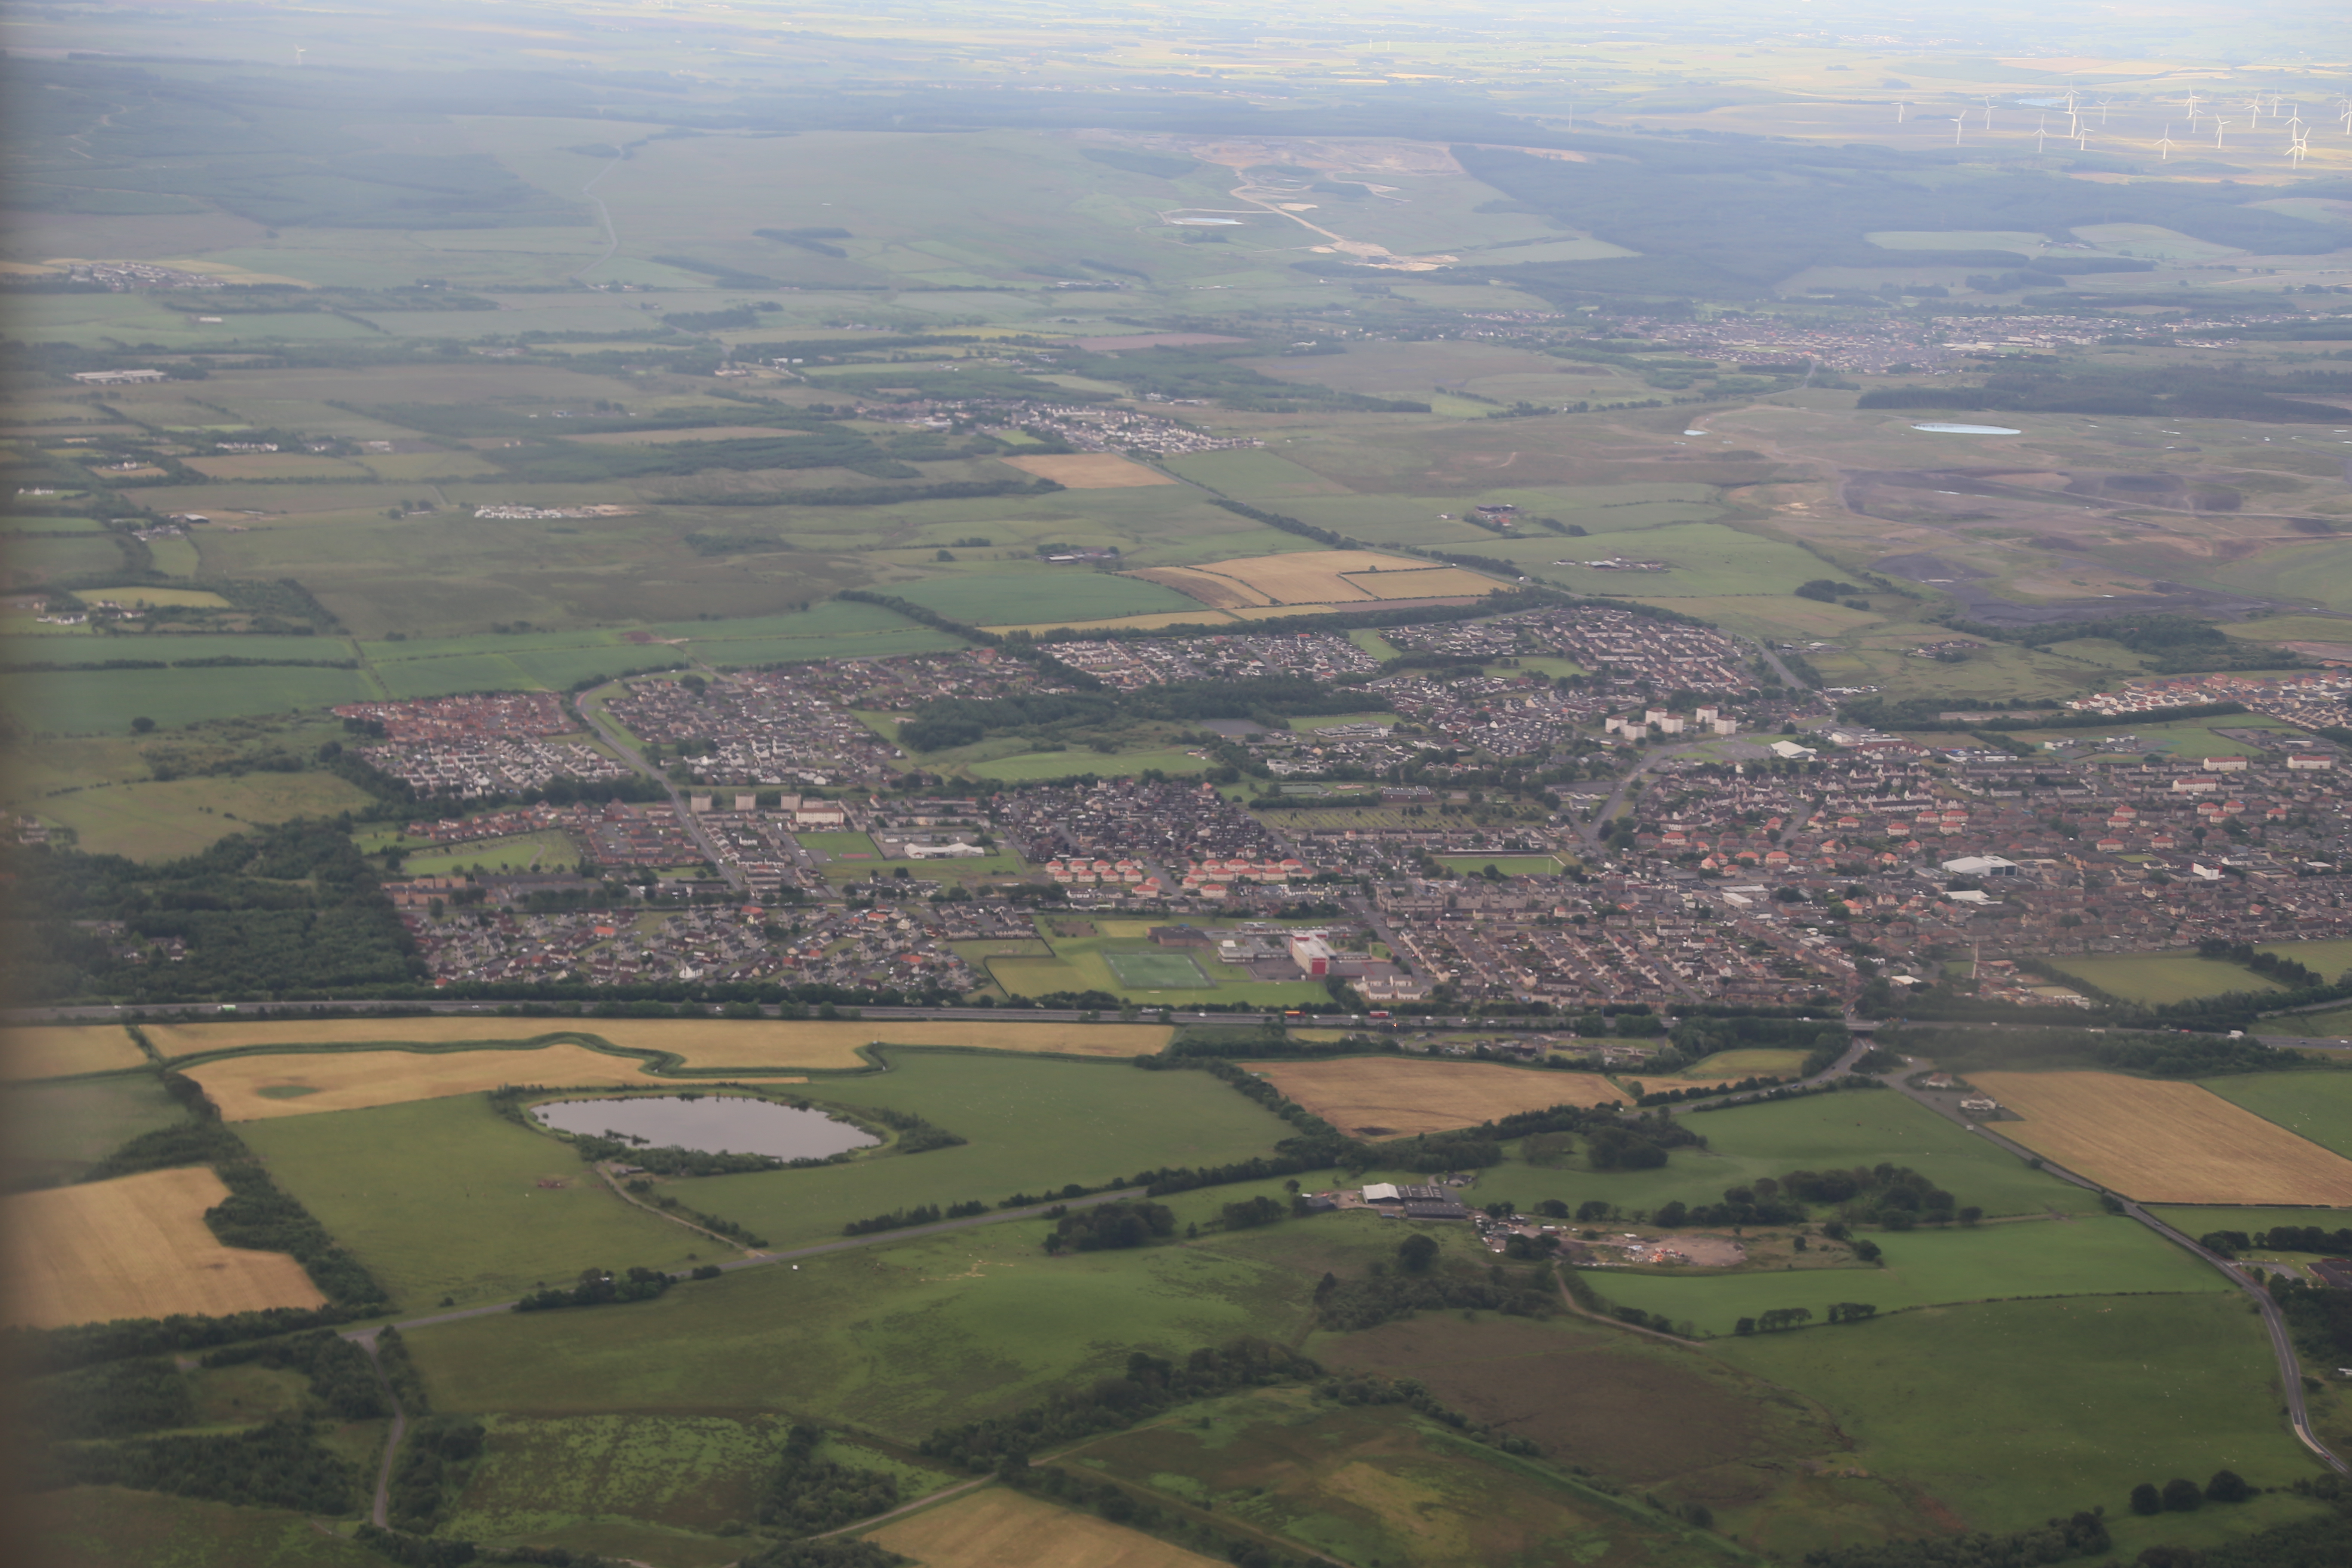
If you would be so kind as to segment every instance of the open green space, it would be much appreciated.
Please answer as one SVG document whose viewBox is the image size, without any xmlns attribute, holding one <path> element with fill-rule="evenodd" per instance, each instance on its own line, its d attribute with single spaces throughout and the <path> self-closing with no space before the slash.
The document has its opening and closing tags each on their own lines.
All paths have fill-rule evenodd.
<svg viewBox="0 0 2352 1568">
<path fill-rule="evenodd" d="M 1104 961 L 1123 984 L 1140 989 L 1213 989 L 1214 984 L 1190 953 L 1153 951 L 1104 951 Z"/>
<path fill-rule="evenodd" d="M 1026 1220 L 829 1254 L 683 1286 L 651 1302 L 603 1310 L 486 1318 L 411 1331 L 411 1351 L 443 1407 L 529 1411 L 546 1416 L 650 1410 L 680 1415 L 784 1408 L 804 1417 L 851 1422 L 898 1441 L 914 1440 L 941 1422 L 971 1420 L 1027 1404 L 1052 1389 L 1122 1366 L 1131 1347 L 1179 1353 L 1246 1334 L 1284 1339 L 1304 1327 L 1315 1279 L 1280 1262 L 1223 1247 L 1179 1246 L 1046 1258 L 1041 1245 L 1048 1222 Z"/>
<path fill-rule="evenodd" d="M 1853 1445 L 1851 1463 L 1936 1500 L 1967 1528 L 2000 1531 L 2031 1527 L 2052 1516 L 2104 1506 L 2124 1561 L 2151 1543 L 2207 1544 L 2304 1513 L 2309 1505 L 2286 1496 L 2140 1521 L 2125 1506 L 2133 1485 L 2232 1468 L 2258 1486 L 2279 1486 L 2310 1471 L 2312 1460 L 2277 1418 L 2276 1370 L 2259 1321 L 2235 1295 L 2100 1296 L 1926 1309 L 1876 1321 L 1714 1342 L 1712 1352 L 1822 1405 Z"/>
<path fill-rule="evenodd" d="M 1708 1141 L 1706 1150 L 1675 1149 L 1665 1166 L 1648 1171 L 1590 1171 L 1578 1157 L 1560 1169 L 1531 1166 L 1516 1158 L 1483 1174 L 1476 1191 L 1481 1203 L 1508 1196 L 1528 1210 L 1545 1198 L 1559 1197 L 1573 1207 L 1586 1201 L 1603 1200 L 1630 1214 L 1676 1200 L 1691 1205 L 1719 1202 L 1725 1189 L 1796 1170 L 1895 1164 L 1917 1170 L 1966 1205 L 1980 1206 L 1989 1215 L 2097 1212 L 2095 1196 L 2037 1172 L 1895 1092 L 1854 1091 L 1693 1114 L 1685 1124 Z"/>
<path fill-rule="evenodd" d="M 2201 1080 L 2202 1087 L 2315 1142 L 2352 1158 L 2352 1071 L 2249 1074 Z"/>
<path fill-rule="evenodd" d="M 1759 1048 L 1735 1049 L 1716 1053 L 1685 1068 L 1683 1076 L 1694 1078 L 1725 1077 L 1742 1078 L 1753 1075 L 1792 1076 L 1802 1067 L 1807 1053 L 1795 1050 Z"/>
<path fill-rule="evenodd" d="M 74 1178 L 136 1136 L 182 1121 L 186 1114 L 165 1092 L 156 1076 L 141 1072 L 76 1083 L 12 1087 L 0 1092 L 0 1123 L 8 1133 L 7 1152 L 0 1161 L 0 1174 L 16 1183 Z"/>
<path fill-rule="evenodd" d="M 2239 964 L 2185 952 L 2070 955 L 2048 961 L 2063 973 L 2094 985 L 2126 1002 L 2161 1005 L 2237 992 L 2261 992 L 2284 990 L 2277 983 Z"/>
<path fill-rule="evenodd" d="M 159 724 L 321 708 L 377 696 L 362 672 L 330 668 L 262 668 L 235 670 L 189 669 L 47 672 L 12 676 L 2 701 L 21 729 L 46 734 L 127 733 L 135 717 L 153 718 Z"/>
<path fill-rule="evenodd" d="M 1558 876 L 1562 864 L 1557 857 L 1547 855 L 1471 854 L 1439 855 L 1432 857 L 1457 876 L 1476 876 L 1491 868 L 1506 876 Z"/>
<path fill-rule="evenodd" d="M 1051 566 L 1042 564 L 995 566 L 983 571 L 940 576 L 893 588 L 895 595 L 968 625 L 1032 625 L 1064 619 L 1075 622 L 1141 614 L 1161 614 L 1199 609 L 1199 602 L 1159 584 L 1078 565 Z"/>
<path fill-rule="evenodd" d="M 1171 774 L 1199 773 L 1215 765 L 1213 759 L 1178 747 L 1161 746 L 1135 751 L 1121 751 L 1107 755 L 1086 750 L 1066 750 L 1048 752 L 1028 752 L 963 764 L 964 770 L 975 777 L 1004 783 L 1020 783 L 1090 773 L 1099 776 L 1132 776 L 1152 767 Z"/>
<path fill-rule="evenodd" d="M 185 855 L 256 824 L 273 824 L 304 816 L 327 816 L 369 805 L 373 797 L 339 775 L 318 772 L 292 773 L 267 773 L 102 785 L 38 801 L 32 806 L 37 816 L 75 831 L 79 847 L 91 853 L 116 854 L 138 860 L 160 860 Z"/>
<path fill-rule="evenodd" d="M 551 871 L 571 869 L 579 864 L 580 855 L 576 844 L 562 831 L 548 831 L 454 846 L 445 849 L 415 853 L 406 857 L 403 867 L 409 876 L 443 876 L 463 871 Z"/>
<path fill-rule="evenodd" d="M 1122 977 L 1103 948 L 1106 938 L 1052 939 L 1052 957 L 991 957 L 986 963 L 992 980 L 1006 994 L 1034 997 L 1057 992 L 1097 990 L 1145 1004 L 1182 1003 L 1190 993 L 1213 987 L 1214 996 L 1196 999 L 1246 1003 L 1260 1006 L 1290 1006 L 1328 1000 L 1328 992 L 1319 981 L 1258 981 L 1240 966 L 1198 964 L 1172 986 L 1135 983 Z M 1137 949 L 1122 955 L 1150 959 L 1155 954 Z"/>
<path fill-rule="evenodd" d="M 1073 1182 L 1097 1186 L 1110 1177 L 1163 1166 L 1219 1164 L 1265 1153 L 1286 1131 L 1286 1124 L 1204 1073 L 1142 1073 L 1125 1062 L 1072 1062 L 893 1048 L 889 1074 L 827 1081 L 822 1098 L 850 1107 L 872 1106 L 916 1113 L 968 1140 L 962 1146 L 910 1155 L 890 1155 L 816 1169 L 705 1178 L 673 1188 L 681 1202 L 739 1223 L 782 1247 L 836 1237 L 848 1221 L 923 1205 L 998 1200 L 1018 1192 L 1043 1193 Z"/>
<path fill-rule="evenodd" d="M 1820 1321 L 1832 1301 L 1864 1301 L 1885 1312 L 1928 1305 L 2065 1295 L 2221 1291 L 2235 1289 L 2221 1274 L 2161 1239 L 2134 1220 L 2100 1215 L 1909 1231 L 1873 1237 L 1884 1247 L 1884 1261 L 1871 1268 L 1776 1272 L 1695 1268 L 1665 1275 L 1601 1268 L 1586 1272 L 1588 1281 L 1612 1301 L 1696 1325 L 1702 1334 L 1728 1335 L 1738 1321 L 1780 1308 L 1807 1307 Z"/>
<path fill-rule="evenodd" d="M 13 1515 L 11 1535 L 46 1568 L 117 1568 L 129 1562 L 161 1568 L 378 1568 L 384 1559 L 350 1538 L 320 1529 L 310 1517 L 286 1509 L 246 1507 L 115 1487 L 76 1487 L 29 1494 Z"/>
<path fill-rule="evenodd" d="M 656 1267 L 677 1271 L 727 1256 L 730 1249 L 625 1203 L 604 1185 L 566 1143 L 528 1130 L 497 1116 L 482 1095 L 469 1095 L 356 1110 L 266 1119 L 239 1125 L 238 1133 L 270 1166 L 273 1175 L 381 1280 L 404 1311 L 429 1309 L 445 1297 L 458 1305 L 478 1305 L 574 1279 L 583 1268 Z"/>
<path fill-rule="evenodd" d="M 2299 962 L 2332 982 L 2352 969 L 2352 940 L 2300 942 L 2257 943 L 2258 950 Z"/>
</svg>

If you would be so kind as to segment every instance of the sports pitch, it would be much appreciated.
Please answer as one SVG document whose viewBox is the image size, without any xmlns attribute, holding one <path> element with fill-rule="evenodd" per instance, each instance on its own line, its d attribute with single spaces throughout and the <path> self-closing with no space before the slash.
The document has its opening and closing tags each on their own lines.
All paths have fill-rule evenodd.
<svg viewBox="0 0 2352 1568">
<path fill-rule="evenodd" d="M 1180 952 L 1105 951 L 1101 956 L 1123 984 L 1138 989 L 1213 989 L 1215 984 L 1191 955 Z"/>
</svg>

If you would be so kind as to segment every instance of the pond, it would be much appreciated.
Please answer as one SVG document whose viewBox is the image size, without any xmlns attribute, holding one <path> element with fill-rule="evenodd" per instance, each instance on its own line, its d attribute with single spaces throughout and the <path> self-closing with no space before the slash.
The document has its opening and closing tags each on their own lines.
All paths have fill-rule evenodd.
<svg viewBox="0 0 2352 1568">
<path fill-rule="evenodd" d="M 2021 430 L 2010 427 L 1969 424 L 1932 422 L 1916 424 L 1911 426 L 1915 430 L 1930 433 L 2012 436 L 2021 434 Z"/>
<path fill-rule="evenodd" d="M 856 1126 L 814 1110 L 803 1110 L 751 1097 L 704 1095 L 581 1100 L 549 1102 L 533 1107 L 533 1113 L 550 1128 L 580 1135 L 621 1137 L 646 1147 L 677 1147 L 701 1152 L 764 1155 L 779 1159 L 820 1158 L 879 1143 L 880 1140 Z"/>
</svg>

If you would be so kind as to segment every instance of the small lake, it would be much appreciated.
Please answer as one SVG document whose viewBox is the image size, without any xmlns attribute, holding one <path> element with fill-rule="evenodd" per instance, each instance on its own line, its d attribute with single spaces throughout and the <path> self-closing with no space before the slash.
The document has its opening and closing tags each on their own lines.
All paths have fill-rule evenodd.
<svg viewBox="0 0 2352 1568">
<path fill-rule="evenodd" d="M 1916 424 L 1911 426 L 1915 430 L 1930 433 L 2011 436 L 2022 434 L 2021 430 L 2009 427 L 1968 424 L 1932 422 Z"/>
<path fill-rule="evenodd" d="M 533 1107 L 533 1115 L 550 1128 L 584 1136 L 623 1135 L 649 1147 L 677 1147 L 703 1152 L 764 1155 L 779 1159 L 819 1158 L 877 1144 L 880 1140 L 855 1126 L 814 1110 L 803 1110 L 749 1097 L 708 1095 L 689 1099 L 675 1096 L 553 1101 Z"/>
</svg>

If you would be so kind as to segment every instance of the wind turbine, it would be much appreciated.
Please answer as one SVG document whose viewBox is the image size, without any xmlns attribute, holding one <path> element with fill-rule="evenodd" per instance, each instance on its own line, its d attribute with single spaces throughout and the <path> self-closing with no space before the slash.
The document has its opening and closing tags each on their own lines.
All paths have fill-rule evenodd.
<svg viewBox="0 0 2352 1568">
<path fill-rule="evenodd" d="M 2169 127 L 2168 122 L 2164 129 L 2164 133 L 2156 143 L 2160 153 L 2160 161 L 2168 161 L 2169 149 L 2173 143 L 2168 134 Z"/>
<path fill-rule="evenodd" d="M 2112 100 L 2100 100 L 2097 106 L 2101 109 L 2101 122 L 2103 126 L 2106 124 L 2108 113 L 2112 103 Z"/>
<path fill-rule="evenodd" d="M 1908 106 L 1907 101 L 1898 100 L 1896 104 L 1898 114 L 1898 125 L 1905 123 L 1906 111 Z M 2352 110 L 2347 110 L 2347 123 L 2352 123 Z"/>
<path fill-rule="evenodd" d="M 304 65 L 305 47 L 297 46 L 295 49 L 297 68 Z"/>
<path fill-rule="evenodd" d="M 2298 167 L 2307 155 L 2307 143 L 2300 140 L 2291 142 L 2288 154 L 2292 163 Z"/>
<path fill-rule="evenodd" d="M 2036 131 L 2037 142 L 2037 154 L 2041 153 L 2043 150 L 2048 132 L 2045 114 Z"/>
<path fill-rule="evenodd" d="M 2220 149 L 2223 144 L 2222 134 L 2231 122 L 2217 119 L 2215 122 L 2216 126 L 2216 138 L 2215 146 Z"/>
<path fill-rule="evenodd" d="M 1984 113 L 1983 129 L 1989 132 L 1991 128 L 1993 100 L 1990 95 L 1980 100 L 1984 106 Z"/>
<path fill-rule="evenodd" d="M 1965 122 L 1965 115 L 1955 115 L 1952 121 L 1955 127 L 1955 145 L 1960 145 L 1962 138 L 1962 132 Z"/>
</svg>

